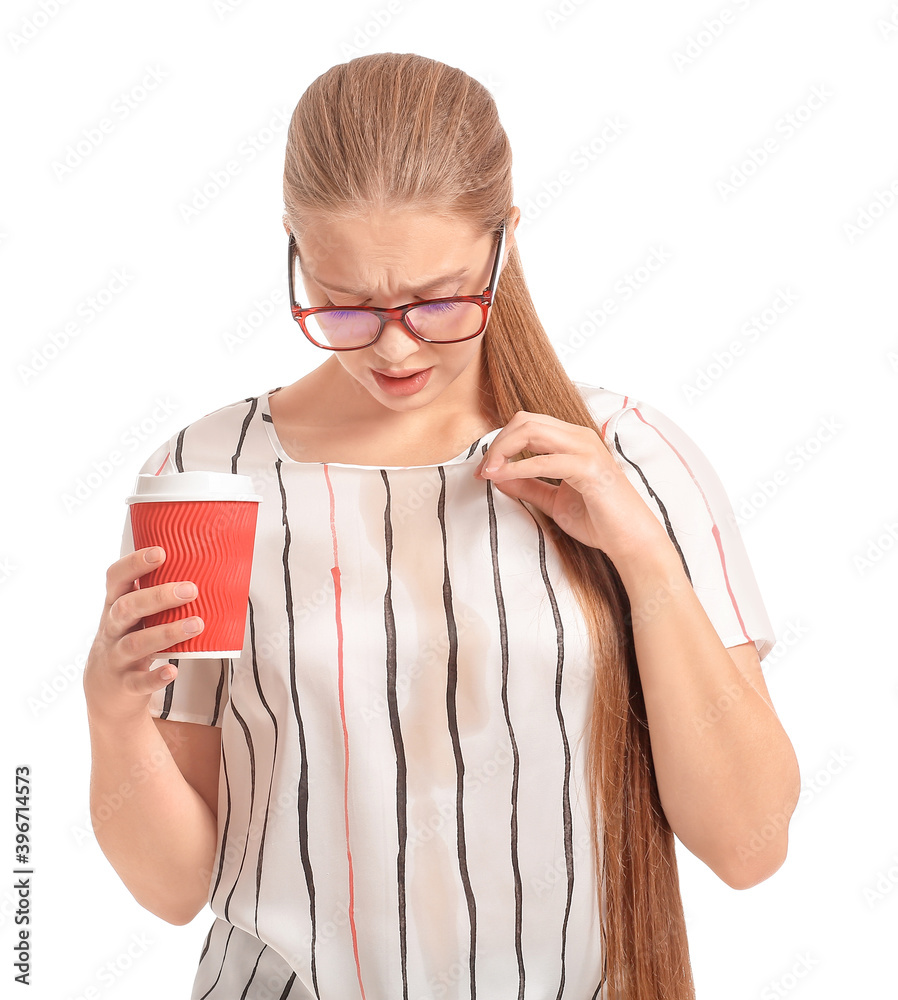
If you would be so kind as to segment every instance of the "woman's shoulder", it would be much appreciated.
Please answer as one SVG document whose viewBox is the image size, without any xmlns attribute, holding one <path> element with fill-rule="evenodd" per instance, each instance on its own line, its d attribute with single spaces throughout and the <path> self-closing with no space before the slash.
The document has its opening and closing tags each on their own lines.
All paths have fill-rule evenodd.
<svg viewBox="0 0 898 1000">
<path fill-rule="evenodd" d="M 622 444 L 633 449 L 651 452 L 661 450 L 677 454 L 681 461 L 686 461 L 688 456 L 700 457 L 700 449 L 687 431 L 665 412 L 643 398 L 578 381 L 574 381 L 591 412 L 605 441 L 615 447 L 620 448 Z"/>
<path fill-rule="evenodd" d="M 220 468 L 229 472 L 235 450 L 243 452 L 253 447 L 251 441 L 256 440 L 257 435 L 247 436 L 251 424 L 262 419 L 264 412 L 263 404 L 270 390 L 254 395 L 249 395 L 222 405 L 195 418 L 174 432 L 156 451 L 160 454 L 169 454 L 171 460 L 165 467 L 172 466 L 176 469 L 201 468 L 213 470 Z M 150 463 L 158 456 L 155 452 L 146 462 Z"/>
<path fill-rule="evenodd" d="M 631 395 L 577 380 L 572 380 L 589 408 L 604 438 L 613 428 L 627 411 L 649 407 L 646 402 Z"/>
<path fill-rule="evenodd" d="M 237 399 L 202 414 L 183 427 L 178 433 L 221 433 L 232 427 L 239 427 L 248 419 L 260 419 L 264 410 L 263 403 L 269 392 L 276 392 L 276 389 L 266 390 L 254 396 L 245 396 L 241 399 Z"/>
</svg>

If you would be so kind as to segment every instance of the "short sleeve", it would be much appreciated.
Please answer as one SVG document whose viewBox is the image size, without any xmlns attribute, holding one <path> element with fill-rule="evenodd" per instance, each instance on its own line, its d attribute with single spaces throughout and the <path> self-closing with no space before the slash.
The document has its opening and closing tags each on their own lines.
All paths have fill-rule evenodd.
<svg viewBox="0 0 898 1000">
<path fill-rule="evenodd" d="M 223 712 L 228 700 L 228 685 L 232 663 L 230 658 L 186 659 L 182 661 L 175 656 L 154 659 L 150 666 L 152 670 L 169 661 L 179 667 L 177 676 L 171 683 L 151 696 L 149 710 L 153 717 L 220 727 Z M 139 470 L 139 474 L 165 475 L 177 471 L 173 464 L 171 442 L 166 442 L 153 453 Z M 129 507 L 125 515 L 121 549 L 121 557 L 134 550 Z"/>
<path fill-rule="evenodd" d="M 626 404 L 603 423 L 602 434 L 618 464 L 663 525 L 678 552 L 696 594 L 725 648 L 753 641 L 762 660 L 773 647 L 776 638 L 726 492 L 716 472 L 696 443 L 672 420 L 647 403 L 627 397 Z"/>
</svg>

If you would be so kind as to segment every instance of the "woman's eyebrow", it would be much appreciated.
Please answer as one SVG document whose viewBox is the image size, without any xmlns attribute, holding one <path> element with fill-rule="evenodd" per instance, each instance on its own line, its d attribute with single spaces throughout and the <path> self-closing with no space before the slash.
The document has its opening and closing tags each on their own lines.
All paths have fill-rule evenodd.
<svg viewBox="0 0 898 1000">
<path fill-rule="evenodd" d="M 434 278 L 427 278 L 413 289 L 412 293 L 419 293 L 460 279 L 469 272 L 470 267 L 464 267 L 450 274 Z M 301 265 L 303 273 L 314 282 L 327 290 L 355 296 L 368 296 L 367 290 L 350 288 L 322 281 Z"/>
</svg>

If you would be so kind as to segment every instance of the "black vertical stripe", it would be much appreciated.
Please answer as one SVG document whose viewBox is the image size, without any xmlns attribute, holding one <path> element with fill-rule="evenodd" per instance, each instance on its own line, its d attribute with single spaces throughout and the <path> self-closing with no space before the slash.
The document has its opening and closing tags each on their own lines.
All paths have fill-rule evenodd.
<svg viewBox="0 0 898 1000">
<path fill-rule="evenodd" d="M 623 459 L 635 469 L 647 491 L 657 504 L 662 515 L 667 532 L 679 555 L 686 574 L 691 584 L 691 575 L 683 553 L 671 524 L 666 506 L 648 481 L 640 467 L 625 455 L 620 442 L 618 433 L 615 431 L 614 440 L 616 449 Z"/>
<path fill-rule="evenodd" d="M 225 965 L 228 948 L 231 937 L 235 928 L 231 926 L 227 937 L 222 955 L 221 964 L 215 980 L 212 985 L 198 1000 L 205 1000 L 212 993 L 219 981 Z"/>
<path fill-rule="evenodd" d="M 221 666 L 219 681 L 216 690 L 213 714 L 211 725 L 215 726 L 218 721 L 220 713 L 221 699 L 224 687 L 225 673 L 225 660 L 223 657 L 220 662 Z"/>
<path fill-rule="evenodd" d="M 274 779 L 279 737 L 277 720 L 266 699 L 262 690 L 258 668 L 256 649 L 253 604 L 249 599 L 248 606 L 250 629 L 250 641 L 254 680 L 259 697 L 272 722 L 274 733 L 274 741 L 268 794 L 256 868 L 256 894 L 254 923 L 256 934 L 259 934 L 258 920 L 261 890 L 261 881 L 268 820 L 270 815 L 271 797 Z"/>
<path fill-rule="evenodd" d="M 231 473 L 237 474 L 237 462 L 242 450 L 247 430 L 258 405 L 258 397 L 250 397 L 245 400 L 251 404 L 242 424 L 240 434 L 235 452 L 231 459 Z"/>
<path fill-rule="evenodd" d="M 260 951 L 252 970 L 249 978 L 240 996 L 240 1000 L 246 1000 L 247 995 L 251 984 L 256 975 L 261 958 L 268 946 L 264 944 Z"/>
<path fill-rule="evenodd" d="M 522 948 L 522 884 L 518 854 L 518 818 L 519 756 L 508 704 L 508 666 L 509 658 L 506 614 L 499 567 L 497 528 L 492 483 L 488 480 L 486 492 L 488 509 L 492 566 L 499 626 L 502 672 L 502 702 L 513 755 L 513 779 L 511 795 L 511 857 L 515 888 L 515 949 L 517 957 L 519 979 L 518 1000 L 523 1000 L 525 987 L 525 972 Z"/>
<path fill-rule="evenodd" d="M 568 883 L 566 906 L 562 929 L 561 962 L 561 976 L 556 1000 L 560 1000 L 563 994 L 566 973 L 565 964 L 566 935 L 572 900 L 574 880 L 574 870 L 572 832 L 572 821 L 570 799 L 570 782 L 571 762 L 569 745 L 566 733 L 561 703 L 562 679 L 564 660 L 563 627 L 554 592 L 547 570 L 545 555 L 545 537 L 539 522 L 535 520 L 539 541 L 539 553 L 540 569 L 551 605 L 556 628 L 557 644 L 557 653 L 555 691 L 556 712 L 564 749 L 565 762 L 562 805 L 566 864 Z"/>
<path fill-rule="evenodd" d="M 287 1000 L 289 994 L 296 979 L 296 973 L 293 971 L 287 982 L 281 995 L 277 1000 Z"/>
<path fill-rule="evenodd" d="M 456 806 L 457 816 L 457 845 L 460 873 L 466 897 L 470 928 L 469 969 L 471 1000 L 476 1000 L 475 964 L 476 952 L 476 908 L 468 871 L 465 839 L 463 798 L 465 765 L 462 754 L 458 729 L 456 700 L 458 637 L 452 601 L 452 593 L 448 562 L 448 551 L 445 512 L 446 478 L 443 466 L 438 466 L 441 484 L 438 506 L 438 517 L 442 534 L 444 579 L 442 590 L 449 642 L 449 651 L 447 667 L 447 710 L 450 734 L 456 762 L 457 778 Z"/>
<path fill-rule="evenodd" d="M 223 870 L 223 865 L 227 850 L 227 842 L 231 811 L 231 798 L 229 780 L 227 768 L 226 741 L 222 740 L 221 749 L 221 757 L 226 789 L 226 815 L 221 837 L 219 861 L 217 876 L 210 898 L 213 899 L 221 881 Z"/>
<path fill-rule="evenodd" d="M 381 473 L 386 493 L 384 519 L 386 574 L 387 580 L 384 601 L 384 623 L 386 638 L 387 698 L 397 768 L 396 785 L 396 801 L 398 836 L 397 877 L 401 970 L 403 986 L 403 1000 L 408 999 L 407 962 L 406 886 L 407 816 L 407 766 L 398 710 L 396 680 L 396 632 L 392 598 L 392 560 L 393 538 L 391 516 L 391 494 L 388 473 L 382 469 Z"/>
<path fill-rule="evenodd" d="M 297 798 L 299 846 L 309 897 L 311 932 L 311 970 L 316 997 L 320 996 L 317 979 L 316 945 L 317 941 L 317 929 L 315 905 L 315 887 L 310 858 L 308 829 L 309 813 L 309 796 L 308 763 L 304 731 L 296 681 L 295 628 L 293 606 L 292 585 L 289 567 L 289 557 L 291 534 L 287 510 L 286 494 L 281 473 L 282 461 L 279 457 L 275 463 L 282 504 L 282 520 L 285 536 L 282 560 L 283 564 L 286 611 L 288 625 L 290 677 L 292 702 L 297 725 L 300 748 L 300 773 L 298 781 Z"/>
<path fill-rule="evenodd" d="M 187 428 L 185 426 L 179 433 L 177 439 L 175 455 L 175 462 L 178 472 L 184 472 L 183 461 L 183 445 L 185 433 Z"/>
<path fill-rule="evenodd" d="M 213 929 L 215 925 L 213 923 L 208 932 L 204 942 L 198 964 L 201 965 L 205 956 L 208 951 L 211 939 Z"/>
<path fill-rule="evenodd" d="M 226 899 L 224 909 L 224 916 L 226 920 L 230 920 L 229 909 L 232 898 L 241 877 L 247 856 L 250 842 L 249 831 L 252 827 L 252 820 L 254 812 L 255 788 L 255 757 L 253 740 L 248 726 L 231 699 L 231 711 L 242 729 L 248 752 L 250 764 L 251 790 L 247 827 L 247 835 L 244 840 L 243 855 L 231 889 Z"/>
<path fill-rule="evenodd" d="M 160 716 L 161 719 L 168 719 L 172 706 L 174 692 L 175 680 L 173 680 L 165 687 L 163 706 Z M 170 658 L 168 662 L 178 667 L 180 661 L 176 658 Z"/>
<path fill-rule="evenodd" d="M 254 682 L 260 700 L 271 720 L 274 733 L 274 740 L 268 792 L 256 866 L 255 888 L 254 926 L 257 936 L 259 932 L 258 925 L 264 852 L 266 844 L 267 827 L 270 815 L 271 800 L 278 747 L 278 726 L 276 717 L 264 695 L 261 684 L 258 666 L 255 638 L 254 611 L 252 601 L 248 597 L 248 611 L 250 630 L 250 641 Z M 258 408 L 258 397 L 250 397 L 245 401 L 251 404 L 242 423 L 240 435 L 231 464 L 232 473 L 237 473 L 237 462 L 242 452 L 247 430 Z"/>
</svg>

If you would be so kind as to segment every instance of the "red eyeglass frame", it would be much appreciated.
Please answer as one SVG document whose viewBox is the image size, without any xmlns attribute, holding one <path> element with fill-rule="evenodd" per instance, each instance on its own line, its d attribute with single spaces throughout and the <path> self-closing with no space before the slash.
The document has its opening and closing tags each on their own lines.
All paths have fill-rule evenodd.
<svg viewBox="0 0 898 1000">
<path fill-rule="evenodd" d="M 392 308 L 383 308 L 362 306 L 340 307 L 327 306 L 319 307 L 300 307 L 296 299 L 294 284 L 294 259 L 299 256 L 294 236 L 291 231 L 288 241 L 288 282 L 291 312 L 307 339 L 317 347 L 333 351 L 347 351 L 363 349 L 372 345 L 379 339 L 387 321 L 395 320 L 401 322 L 404 328 L 417 339 L 426 343 L 443 344 L 463 342 L 478 336 L 483 332 L 487 323 L 490 309 L 495 299 L 495 292 L 502 268 L 506 236 L 506 221 L 502 220 L 495 258 L 488 284 L 481 295 L 457 296 L 421 300 Z M 479 305 L 482 313 L 482 322 L 476 333 L 456 340 L 430 340 L 413 329 L 406 320 L 407 313 L 418 306 L 448 302 L 465 302 Z M 308 316 L 325 311 L 359 311 L 373 314 L 378 318 L 380 325 L 376 334 L 368 343 L 354 347 L 334 347 L 317 342 L 306 327 L 305 320 Z"/>
</svg>

